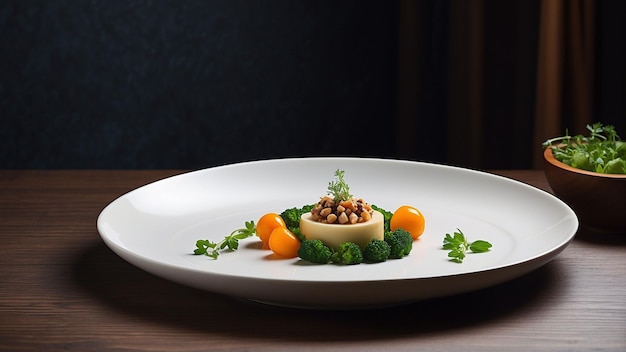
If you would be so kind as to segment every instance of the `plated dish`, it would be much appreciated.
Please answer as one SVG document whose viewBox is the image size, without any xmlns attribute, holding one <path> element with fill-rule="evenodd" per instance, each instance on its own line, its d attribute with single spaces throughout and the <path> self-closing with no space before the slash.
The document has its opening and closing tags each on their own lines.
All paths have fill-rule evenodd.
<svg viewBox="0 0 626 352">
<path fill-rule="evenodd" d="M 551 261 L 570 243 L 578 227 L 578 218 L 567 205 L 548 193 L 516 181 L 483 172 L 442 165 L 396 160 L 360 158 L 296 158 L 259 161 L 222 166 L 186 173 L 154 182 L 120 196 L 104 208 L 98 218 L 97 227 L 104 242 L 123 259 L 150 273 L 178 283 L 222 294 L 278 305 L 311 308 L 349 309 L 401 304 L 425 299 L 462 293 L 491 286 L 523 275 Z M 280 259 L 261 249 L 257 237 L 243 240 L 238 251 L 222 253 L 218 260 L 192 254 L 197 239 L 219 240 L 248 221 L 258 219 L 261 215 L 311 203 L 326 188 L 328 177 L 337 169 L 345 169 L 351 189 L 377 206 L 393 211 L 400 205 L 409 204 L 419 207 L 427 220 L 425 232 L 414 244 L 412 253 L 407 257 L 382 263 L 351 266 L 311 265 L 296 259 Z M 451 262 L 442 246 L 444 235 L 460 228 L 470 238 L 480 238 L 493 244 L 492 251 L 478 255 L 469 254 L 462 264 Z"/>
</svg>

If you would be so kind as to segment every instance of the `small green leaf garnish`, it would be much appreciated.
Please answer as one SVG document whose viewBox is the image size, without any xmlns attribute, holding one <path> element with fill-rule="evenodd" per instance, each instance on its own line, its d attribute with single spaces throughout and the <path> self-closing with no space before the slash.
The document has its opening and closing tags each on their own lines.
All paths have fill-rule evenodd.
<svg viewBox="0 0 626 352">
<path fill-rule="evenodd" d="M 203 254 L 217 260 L 221 250 L 226 249 L 230 251 L 234 251 L 238 249 L 239 245 L 239 240 L 256 235 L 256 228 L 253 220 L 245 223 L 245 228 L 235 230 L 229 235 L 219 242 L 214 242 L 207 240 L 197 240 L 196 244 L 196 248 L 194 251 L 194 255 L 201 255 Z"/>
<path fill-rule="evenodd" d="M 443 242 L 443 249 L 449 250 L 448 256 L 452 262 L 462 263 L 468 251 L 475 253 L 482 253 L 487 252 L 492 248 L 492 244 L 483 240 L 479 240 L 469 243 L 460 229 L 457 229 L 457 232 L 454 232 L 453 235 L 446 233 Z"/>
<path fill-rule="evenodd" d="M 470 250 L 475 253 L 481 253 L 489 251 L 492 246 L 489 242 L 482 240 L 478 240 L 473 242 L 470 244 Z"/>
<path fill-rule="evenodd" d="M 348 200 L 352 198 L 352 194 L 350 194 L 349 187 L 347 183 L 345 182 L 344 177 L 345 171 L 339 169 L 335 171 L 335 176 L 337 177 L 337 181 L 333 181 L 329 182 L 328 189 L 328 194 L 332 196 L 336 202 L 341 201 Z"/>
</svg>

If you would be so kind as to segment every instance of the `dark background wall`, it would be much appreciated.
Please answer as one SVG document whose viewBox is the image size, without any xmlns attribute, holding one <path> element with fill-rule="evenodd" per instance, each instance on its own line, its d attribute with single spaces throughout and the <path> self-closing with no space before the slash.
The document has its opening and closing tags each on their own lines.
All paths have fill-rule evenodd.
<svg viewBox="0 0 626 352">
<path fill-rule="evenodd" d="M 541 148 L 533 139 L 541 0 L 483 0 L 478 2 L 459 0 L 182 0 L 4 0 L 0 2 L 0 168 L 177 168 L 194 169 L 249 160 L 297 156 L 366 156 L 410 159 L 489 169 L 531 167 Z M 626 2 L 619 0 L 594 1 L 595 17 L 593 120 L 616 125 L 621 136 L 626 138 Z M 476 44 L 466 31 L 473 15 L 478 15 L 482 32 Z M 577 100 L 564 94 L 562 128 L 570 126 L 571 101 Z M 468 117 L 470 107 L 480 104 L 480 126 Z M 472 52 L 480 55 L 479 73 L 467 64 Z M 415 85 L 412 90 L 398 89 L 409 75 Z M 463 140 L 471 135 L 480 148 L 471 148 Z M 407 6 L 415 11 L 407 22 Z M 568 1 L 566 7 L 577 6 L 578 2 Z M 414 57 L 408 56 L 415 44 Z"/>
<path fill-rule="evenodd" d="M 294 156 L 326 155 L 393 156 L 395 100 L 397 9 L 394 1 L 245 1 L 55 0 L 5 0 L 0 3 L 0 168 L 198 168 L 253 159 Z"/>
</svg>

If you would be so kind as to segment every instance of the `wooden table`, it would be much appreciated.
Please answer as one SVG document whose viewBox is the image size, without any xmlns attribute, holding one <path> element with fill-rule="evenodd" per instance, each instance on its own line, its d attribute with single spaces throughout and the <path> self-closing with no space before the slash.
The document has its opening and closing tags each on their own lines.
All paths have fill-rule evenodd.
<svg viewBox="0 0 626 352">
<path fill-rule="evenodd" d="M 181 286 L 146 273 L 125 262 L 104 245 L 96 229 L 96 219 L 103 207 L 123 193 L 150 182 L 183 172 L 178 170 L 140 171 L 5 171 L 0 171 L 0 349 L 4 351 L 47 350 L 99 351 L 103 350 L 176 351 L 232 350 L 275 351 L 469 351 L 473 350 L 558 351 L 626 351 L 626 236 L 592 237 L 580 232 L 569 247 L 549 264 L 523 277 L 498 286 L 464 295 L 419 302 L 406 306 L 377 310 L 355 311 L 307 311 L 265 306 Z M 494 172 L 549 191 L 542 171 L 496 171 Z"/>
</svg>

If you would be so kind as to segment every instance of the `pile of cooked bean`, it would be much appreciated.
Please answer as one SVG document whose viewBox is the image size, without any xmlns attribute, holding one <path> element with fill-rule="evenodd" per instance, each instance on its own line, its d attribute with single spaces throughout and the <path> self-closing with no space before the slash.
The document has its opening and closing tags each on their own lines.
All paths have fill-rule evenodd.
<svg viewBox="0 0 626 352">
<path fill-rule="evenodd" d="M 333 224 L 333 223 L 344 224 L 354 224 L 368 221 L 372 218 L 373 210 L 371 206 L 361 198 L 353 198 L 336 202 L 333 197 L 327 196 L 323 196 L 311 211 L 312 219 L 319 222 Z"/>
</svg>

